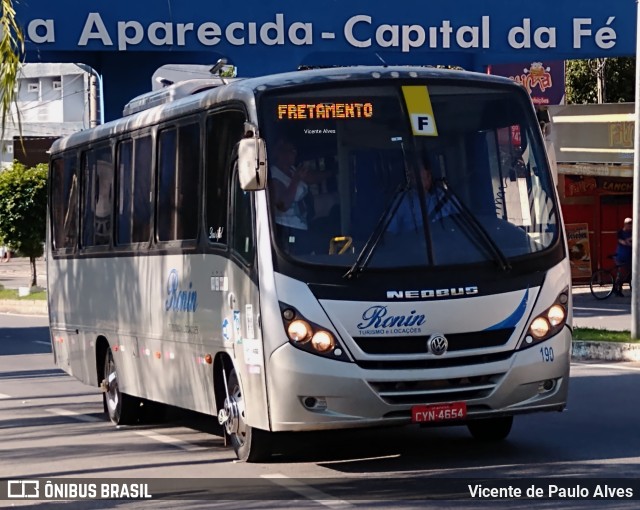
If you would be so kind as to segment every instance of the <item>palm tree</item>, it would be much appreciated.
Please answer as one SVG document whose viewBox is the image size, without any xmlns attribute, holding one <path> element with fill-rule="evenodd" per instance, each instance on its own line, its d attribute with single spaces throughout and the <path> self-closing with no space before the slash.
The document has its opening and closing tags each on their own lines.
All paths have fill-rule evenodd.
<svg viewBox="0 0 640 510">
<path fill-rule="evenodd" d="M 24 36 L 16 20 L 16 14 L 13 4 L 13 0 L 0 0 L 2 11 L 0 15 L 0 110 L 1 132 L 0 139 L 4 138 L 6 123 L 11 117 L 11 105 L 17 102 L 17 97 L 15 87 L 22 57 L 24 53 Z M 19 126 L 19 114 L 16 108 L 16 120 Z"/>
</svg>

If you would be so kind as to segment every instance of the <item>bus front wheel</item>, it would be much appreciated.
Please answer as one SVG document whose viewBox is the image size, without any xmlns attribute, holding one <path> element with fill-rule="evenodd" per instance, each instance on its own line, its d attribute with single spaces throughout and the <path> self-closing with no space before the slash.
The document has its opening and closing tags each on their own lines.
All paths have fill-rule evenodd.
<svg viewBox="0 0 640 510">
<path fill-rule="evenodd" d="M 136 422 L 138 418 L 137 413 L 139 409 L 139 401 L 135 398 L 127 394 L 121 393 L 118 383 L 118 376 L 115 361 L 111 349 L 107 347 L 105 358 L 103 383 L 105 386 L 105 392 L 103 393 L 104 405 L 105 410 L 109 418 L 114 424 L 119 425 L 131 424 Z"/>
<path fill-rule="evenodd" d="M 474 420 L 467 423 L 467 426 L 473 438 L 480 441 L 491 442 L 504 440 L 509 434 L 511 430 L 513 422 L 513 416 L 483 419 Z"/>
<path fill-rule="evenodd" d="M 232 369 L 227 382 L 228 394 L 225 398 L 224 407 L 219 413 L 219 422 L 223 427 L 239 460 L 249 462 L 259 462 L 267 460 L 271 454 L 271 433 L 266 431 L 249 426 L 246 422 L 245 411 L 245 402 L 239 380 L 236 371 Z"/>
</svg>

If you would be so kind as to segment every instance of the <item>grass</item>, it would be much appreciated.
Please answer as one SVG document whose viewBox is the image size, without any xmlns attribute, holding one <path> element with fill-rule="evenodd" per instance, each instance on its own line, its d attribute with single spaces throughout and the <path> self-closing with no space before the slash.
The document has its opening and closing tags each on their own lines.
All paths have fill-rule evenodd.
<svg viewBox="0 0 640 510">
<path fill-rule="evenodd" d="M 38 291 L 22 297 L 18 295 L 18 289 L 6 289 L 0 284 L 0 300 L 8 300 L 6 299 L 15 300 L 47 300 L 47 295 L 45 290 Z"/>
<path fill-rule="evenodd" d="M 640 343 L 640 340 L 632 340 L 631 338 L 630 331 L 615 331 L 593 328 L 574 328 L 573 333 L 573 339 L 581 341 L 613 342 L 619 342 Z"/>
</svg>

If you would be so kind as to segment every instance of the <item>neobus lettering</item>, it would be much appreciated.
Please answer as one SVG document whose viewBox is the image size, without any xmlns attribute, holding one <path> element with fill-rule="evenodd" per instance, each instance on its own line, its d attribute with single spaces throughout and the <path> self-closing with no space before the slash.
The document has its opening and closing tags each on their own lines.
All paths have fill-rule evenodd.
<svg viewBox="0 0 640 510">
<path fill-rule="evenodd" d="M 387 316 L 388 312 L 386 306 L 376 305 L 363 312 L 362 319 L 367 322 L 361 322 L 356 326 L 360 329 L 366 329 L 371 327 L 376 328 L 390 328 L 398 326 L 404 326 L 406 327 L 423 325 L 426 319 L 425 315 L 416 313 L 416 309 L 411 311 L 409 316 L 401 315 L 391 315 Z"/>
<path fill-rule="evenodd" d="M 165 311 L 178 311 L 195 312 L 197 308 L 197 291 L 191 290 L 192 286 L 191 281 L 189 284 L 189 290 L 179 290 L 179 279 L 177 270 L 173 269 L 169 274 L 167 282 L 167 292 L 168 296 L 165 303 Z"/>
<path fill-rule="evenodd" d="M 468 286 L 466 287 L 449 288 L 439 289 L 409 290 L 405 291 L 399 290 L 387 291 L 387 299 L 412 299 L 454 296 L 473 295 L 478 294 L 478 286 Z"/>
</svg>

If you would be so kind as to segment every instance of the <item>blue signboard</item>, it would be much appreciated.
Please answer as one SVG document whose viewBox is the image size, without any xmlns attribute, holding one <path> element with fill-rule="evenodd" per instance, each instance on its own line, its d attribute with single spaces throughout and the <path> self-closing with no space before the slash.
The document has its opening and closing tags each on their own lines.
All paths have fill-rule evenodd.
<svg viewBox="0 0 640 510">
<path fill-rule="evenodd" d="M 236 66 L 241 77 L 296 69 L 300 66 L 380 64 L 454 65 L 482 71 L 492 64 L 635 55 L 636 0 L 605 2 L 598 0 L 483 0 L 434 1 L 400 0 L 373 3 L 367 0 L 327 0 L 319 2 L 282 1 L 272 2 L 249 0 L 238 2 L 152 0 L 124 1 L 30 0 L 16 2 L 18 17 L 28 38 L 26 61 L 81 62 L 91 65 L 105 75 L 105 83 L 117 81 L 129 96 L 149 90 L 150 75 L 161 65 L 182 63 L 211 64 L 223 56 Z"/>
</svg>

